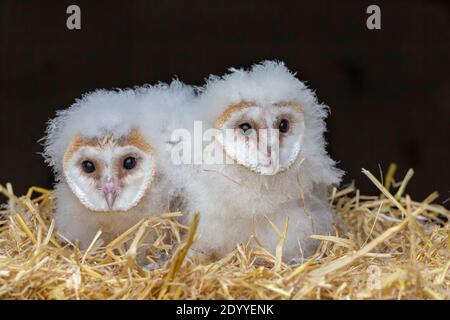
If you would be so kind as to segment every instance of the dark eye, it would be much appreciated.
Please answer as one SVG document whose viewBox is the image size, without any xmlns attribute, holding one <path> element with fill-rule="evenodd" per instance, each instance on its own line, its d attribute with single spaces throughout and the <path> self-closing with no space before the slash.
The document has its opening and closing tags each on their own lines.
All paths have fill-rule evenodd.
<svg viewBox="0 0 450 320">
<path fill-rule="evenodd" d="M 252 126 L 248 123 L 244 123 L 239 126 L 239 127 L 241 130 L 243 134 L 247 134 L 251 132 L 249 130 L 253 129 L 252 128 Z"/>
<path fill-rule="evenodd" d="M 281 121 L 279 125 L 279 130 L 283 133 L 284 133 L 288 132 L 290 127 L 289 122 L 288 120 L 285 119 L 281 120 Z"/>
<path fill-rule="evenodd" d="M 136 158 L 132 157 L 128 157 L 124 160 L 123 165 L 123 167 L 128 170 L 129 170 L 133 169 L 136 165 Z"/>
<path fill-rule="evenodd" d="M 84 172 L 89 174 L 90 173 L 94 172 L 96 169 L 94 163 L 88 160 L 86 160 L 82 162 L 82 167 Z"/>
</svg>

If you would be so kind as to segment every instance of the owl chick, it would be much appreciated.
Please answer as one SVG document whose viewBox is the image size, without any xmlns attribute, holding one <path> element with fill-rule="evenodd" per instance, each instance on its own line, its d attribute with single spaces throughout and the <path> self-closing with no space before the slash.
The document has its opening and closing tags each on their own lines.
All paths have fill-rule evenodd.
<svg viewBox="0 0 450 320">
<path fill-rule="evenodd" d="M 239 243 L 245 243 L 253 234 L 267 248 L 274 253 L 280 237 L 271 224 L 282 230 L 287 220 L 288 226 L 283 252 L 283 260 L 288 261 L 312 255 L 318 243 L 308 237 L 313 234 L 327 234 L 332 228 L 332 213 L 327 201 L 330 186 L 339 183 L 342 173 L 325 151 L 324 130 L 328 108 L 318 102 L 315 94 L 301 82 L 281 63 L 267 61 L 254 66 L 250 71 L 231 69 L 230 73 L 222 77 L 211 77 L 201 92 L 197 107 L 198 119 L 203 121 L 203 130 L 215 130 L 211 141 L 205 148 L 214 152 L 203 152 L 203 163 L 200 169 L 191 171 L 192 176 L 186 184 L 187 209 L 191 212 L 200 212 L 199 237 L 194 247 L 195 251 L 219 257 L 229 252 Z M 222 152 L 225 157 L 216 156 Z"/>
<path fill-rule="evenodd" d="M 57 182 L 55 190 L 56 199 L 54 216 L 57 228 L 60 234 L 73 241 L 78 240 L 80 248 L 86 248 L 91 242 L 98 230 L 102 230 L 102 239 L 107 242 L 116 237 L 147 215 L 156 215 L 168 211 L 168 182 L 161 168 L 160 161 L 151 141 L 159 138 L 155 131 L 148 130 L 150 114 L 160 114 L 157 108 L 164 107 L 156 104 L 164 102 L 160 97 L 164 91 L 169 91 L 169 86 L 160 85 L 155 87 L 148 87 L 135 90 L 111 91 L 101 90 L 85 95 L 68 109 L 58 112 L 56 118 L 50 121 L 45 140 L 45 156 L 48 163 L 53 167 Z"/>
</svg>

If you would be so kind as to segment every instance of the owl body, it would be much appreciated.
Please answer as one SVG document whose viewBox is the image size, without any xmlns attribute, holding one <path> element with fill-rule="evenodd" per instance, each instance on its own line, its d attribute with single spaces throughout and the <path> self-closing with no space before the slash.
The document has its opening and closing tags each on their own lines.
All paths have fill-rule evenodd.
<svg viewBox="0 0 450 320">
<path fill-rule="evenodd" d="M 212 141 L 213 149 L 223 151 L 225 162 L 217 163 L 217 152 L 204 154 L 203 163 L 186 185 L 187 208 L 191 212 L 200 212 L 199 237 L 193 249 L 208 255 L 223 256 L 239 243 L 244 243 L 253 235 L 273 253 L 280 239 L 271 222 L 282 232 L 285 221 L 288 220 L 288 229 L 283 251 L 283 259 L 287 261 L 312 254 L 318 244 L 308 237 L 313 234 L 326 234 L 332 230 L 332 212 L 327 201 L 328 192 L 331 186 L 338 183 L 342 174 L 335 166 L 334 162 L 326 153 L 323 135 L 325 128 L 324 119 L 327 113 L 327 107 L 318 103 L 314 93 L 291 74 L 283 64 L 274 62 L 264 62 L 248 71 L 232 69 L 230 74 L 220 78 L 211 77 L 200 95 L 198 105 L 205 129 L 214 129 L 218 135 Z M 231 132 L 233 139 L 225 138 Z"/>
<path fill-rule="evenodd" d="M 86 95 L 69 108 L 58 113 L 56 118 L 50 121 L 45 142 L 45 155 L 48 163 L 53 167 L 57 182 L 55 189 L 55 218 L 57 229 L 63 236 L 72 241 L 78 241 L 81 248 L 86 248 L 91 242 L 98 230 L 102 231 L 102 239 L 106 241 L 112 240 L 146 216 L 169 212 L 171 186 L 167 172 L 167 159 L 159 155 L 162 125 L 167 117 L 166 110 L 176 103 L 182 103 L 181 94 L 176 94 L 184 87 L 176 82 L 171 85 L 161 85 L 137 88 L 133 90 L 110 91 L 100 90 Z"/>
<path fill-rule="evenodd" d="M 219 172 L 209 167 L 207 172 L 200 172 L 195 182 L 191 182 L 191 187 L 187 188 L 189 211 L 194 212 L 200 212 L 200 224 L 198 228 L 199 239 L 194 246 L 194 251 L 208 255 L 220 257 L 228 253 L 239 243 L 246 243 L 251 235 L 255 235 L 264 246 L 273 252 L 280 239 L 268 221 L 269 220 L 282 230 L 286 219 L 289 219 L 289 227 L 283 256 L 287 259 L 299 257 L 301 253 L 297 240 L 304 239 L 309 235 L 315 233 L 323 234 L 328 232 L 332 219 L 330 209 L 325 205 L 315 212 L 315 220 L 314 222 L 305 210 L 300 195 L 300 189 L 295 183 L 289 184 L 285 182 L 290 180 L 287 173 L 282 173 L 278 176 L 268 176 L 257 179 L 241 168 L 232 168 L 223 170 Z M 301 249 L 306 256 L 314 250 L 314 243 L 309 241 L 303 241 Z M 309 202 L 314 201 L 319 204 L 323 202 L 310 197 Z M 309 204 L 312 210 L 319 206 Z"/>
<path fill-rule="evenodd" d="M 98 231 L 102 231 L 101 238 L 105 244 L 113 240 L 121 234 L 144 218 L 151 215 L 157 215 L 166 212 L 160 202 L 160 196 L 167 197 L 165 193 L 158 195 L 153 193 L 146 194 L 136 206 L 126 211 L 106 212 L 99 212 L 90 210 L 82 204 L 66 183 L 59 182 L 55 187 L 55 212 L 54 216 L 58 232 L 67 239 L 73 242 L 78 241 L 80 249 L 86 249 L 89 245 Z"/>
</svg>

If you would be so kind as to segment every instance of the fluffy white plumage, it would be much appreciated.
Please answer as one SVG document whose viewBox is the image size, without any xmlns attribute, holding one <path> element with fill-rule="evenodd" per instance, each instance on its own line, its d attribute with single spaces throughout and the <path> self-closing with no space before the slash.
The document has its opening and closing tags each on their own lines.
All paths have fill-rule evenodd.
<svg viewBox="0 0 450 320">
<path fill-rule="evenodd" d="M 243 123 L 256 123 L 264 127 L 277 119 L 280 109 L 288 105 L 300 106 L 301 111 L 289 110 L 289 116 L 295 129 L 297 136 L 280 139 L 280 168 L 271 174 L 262 174 L 258 163 L 251 163 L 243 158 L 235 164 L 217 164 L 200 167 L 184 166 L 186 181 L 184 186 L 188 212 L 200 212 L 199 238 L 194 247 L 197 251 L 220 256 L 226 254 L 238 243 L 245 243 L 253 233 L 268 248 L 273 252 L 280 238 L 268 222 L 267 217 L 282 231 L 285 220 L 289 217 L 289 227 L 283 253 L 284 260 L 310 255 L 315 249 L 316 243 L 308 237 L 312 234 L 327 234 L 332 226 L 332 214 L 326 199 L 330 186 L 339 183 L 342 172 L 335 168 L 335 163 L 327 154 L 323 135 L 325 130 L 324 119 L 327 115 L 328 108 L 318 102 L 315 94 L 301 82 L 281 63 L 267 61 L 254 66 L 250 71 L 231 69 L 230 73 L 222 77 L 211 77 L 203 89 L 193 113 L 197 115 L 197 119 L 203 121 L 203 129 L 214 128 L 222 129 L 237 126 Z M 224 146 L 227 156 L 235 158 Z M 242 142 L 241 146 L 245 149 L 246 144 Z"/>
<path fill-rule="evenodd" d="M 171 184 L 165 171 L 168 161 L 160 151 L 165 144 L 161 139 L 161 131 L 173 109 L 191 96 L 193 90 L 175 80 L 171 85 L 158 85 L 125 90 L 113 91 L 99 90 L 85 95 L 69 108 L 58 112 L 56 117 L 49 122 L 45 144 L 44 156 L 55 172 L 57 183 L 55 190 L 56 199 L 55 210 L 55 218 L 58 231 L 67 238 L 74 241 L 78 240 L 81 248 L 85 248 L 91 241 L 98 230 L 103 230 L 102 238 L 108 242 L 147 215 L 155 215 L 170 211 L 169 193 Z M 84 160 L 90 160 L 95 166 L 96 171 L 89 173 L 83 172 Z M 135 163 L 128 163 L 129 169 L 125 169 L 125 159 L 130 155 L 135 158 Z"/>
<path fill-rule="evenodd" d="M 279 239 L 266 217 L 282 230 L 285 220 L 289 217 L 289 227 L 283 253 L 284 261 L 310 255 L 317 244 L 308 237 L 312 234 L 327 234 L 332 226 L 332 213 L 326 200 L 330 186 L 339 183 L 342 174 L 325 150 L 324 130 L 328 108 L 318 102 L 315 94 L 301 82 L 281 63 L 268 61 L 254 66 L 250 71 L 233 69 L 224 77 L 211 77 L 196 97 L 193 88 L 176 81 L 169 85 L 159 85 L 119 91 L 99 90 L 84 96 L 69 108 L 57 113 L 57 117 L 49 122 L 45 144 L 45 156 L 57 176 L 55 218 L 59 232 L 71 240 L 80 240 L 80 247 L 86 247 L 100 228 L 103 232 L 103 239 L 109 241 L 146 215 L 176 210 L 200 213 L 199 238 L 194 247 L 195 251 L 222 256 L 254 234 L 268 248 L 274 251 Z M 183 128 L 194 137 L 194 120 L 202 121 L 203 130 L 214 128 L 221 132 L 231 128 L 238 132 L 238 152 L 230 148 L 225 140 L 214 140 L 214 144 L 224 151 L 227 157 L 238 161 L 233 164 L 173 164 L 173 150 L 187 141 L 174 139 L 174 130 Z M 279 165 L 274 167 L 270 151 L 254 148 L 262 159 L 269 162 L 269 166 L 257 160 L 242 156 L 254 142 L 239 134 L 243 124 L 259 129 L 282 129 L 282 120 L 288 120 L 287 131 L 278 137 Z M 94 182 L 80 174 L 80 162 L 87 154 L 106 164 Z M 142 164 L 134 175 L 122 175 L 111 169 L 131 153 L 136 155 Z M 102 174 L 120 186 L 121 195 L 114 194 L 114 198 L 100 192 L 97 184 L 104 178 Z M 195 141 L 188 141 L 190 151 L 196 152 Z"/>
</svg>

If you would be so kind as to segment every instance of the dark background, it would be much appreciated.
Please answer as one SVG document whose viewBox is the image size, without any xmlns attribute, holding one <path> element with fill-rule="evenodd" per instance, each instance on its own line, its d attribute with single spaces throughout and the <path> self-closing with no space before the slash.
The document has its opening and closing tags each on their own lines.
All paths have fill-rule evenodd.
<svg viewBox="0 0 450 320">
<path fill-rule="evenodd" d="M 39 154 L 41 147 L 36 141 L 44 135 L 45 123 L 58 109 L 68 106 L 83 93 L 98 88 L 126 87 L 171 80 L 175 75 L 188 84 L 201 85 L 208 74 L 223 74 L 228 67 L 248 67 L 265 59 L 281 59 L 316 91 L 320 100 L 332 107 L 327 137 L 331 154 L 347 172 L 345 182 L 354 180 L 364 193 L 375 191 L 361 171 L 362 166 L 379 176 L 379 165 L 384 172 L 391 161 L 399 165 L 398 181 L 411 166 L 416 173 L 407 191 L 419 201 L 434 190 L 441 192 L 441 203 L 449 197 L 450 163 L 449 141 L 450 115 L 450 1 L 374 1 L 381 9 L 382 30 L 366 29 L 366 9 L 372 2 L 359 0 L 345 1 L 194 1 L 0 1 L 0 184 L 12 182 L 17 194 L 21 194 L 31 185 L 52 187 L 52 175 Z M 72 32 L 66 28 L 66 7 L 74 3 L 81 7 L 82 30 Z"/>
</svg>

